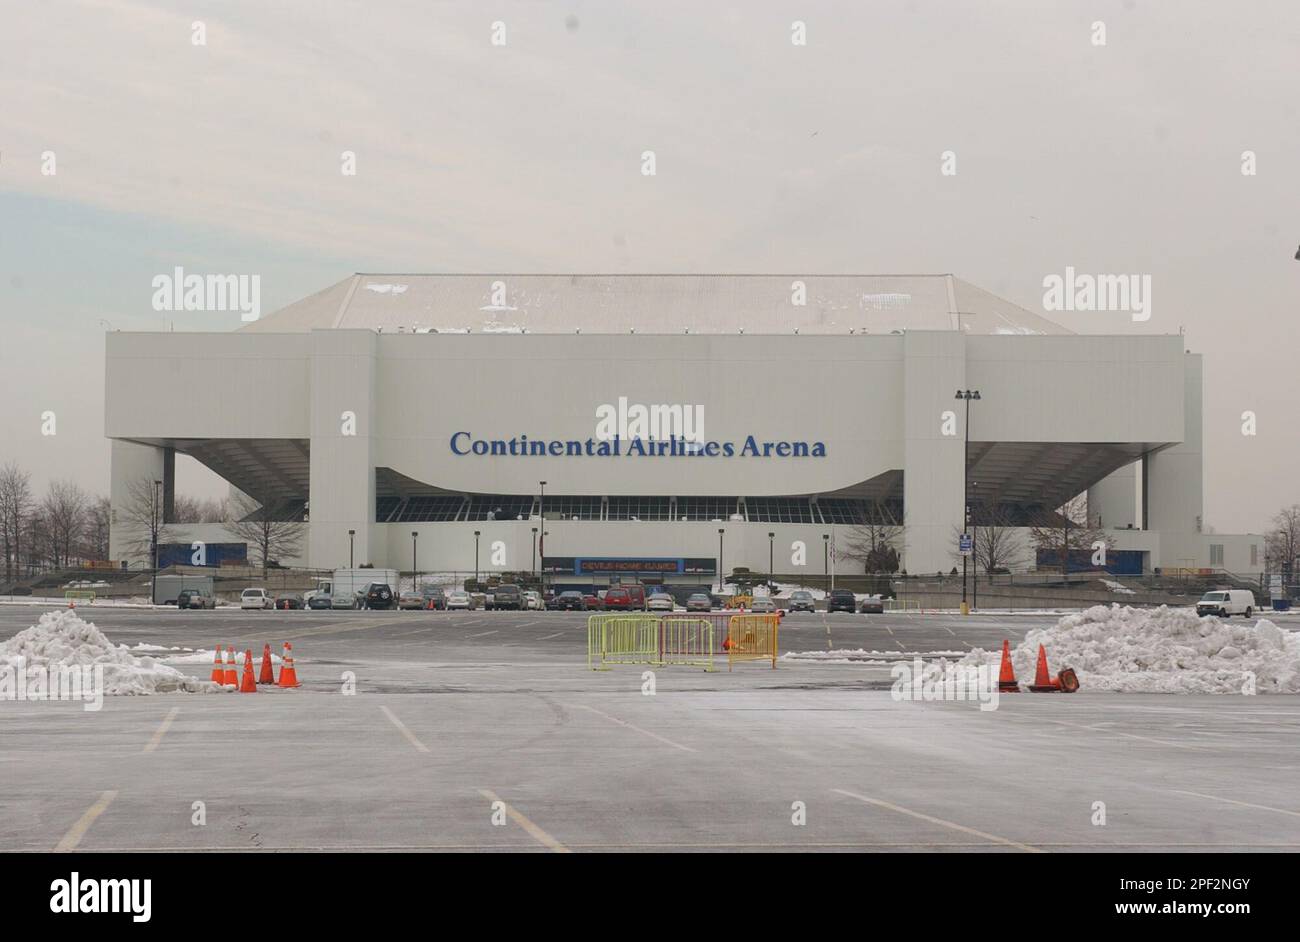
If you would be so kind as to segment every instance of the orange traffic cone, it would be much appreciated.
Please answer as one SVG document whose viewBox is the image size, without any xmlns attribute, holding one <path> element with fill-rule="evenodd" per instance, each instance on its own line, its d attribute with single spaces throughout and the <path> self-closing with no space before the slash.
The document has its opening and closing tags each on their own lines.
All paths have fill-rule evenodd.
<svg viewBox="0 0 1300 942">
<path fill-rule="evenodd" d="M 222 658 L 222 647 L 218 646 L 214 654 L 214 659 L 213 668 L 210 677 L 211 681 L 218 684 L 224 684 L 224 668 Z"/>
<path fill-rule="evenodd" d="M 242 679 L 240 686 L 240 693 L 256 692 L 256 684 L 253 671 L 251 650 L 246 650 Z"/>
<path fill-rule="evenodd" d="M 264 644 L 264 649 L 261 662 L 260 675 L 258 678 L 258 684 L 269 684 L 274 685 L 272 657 L 269 644 Z"/>
<path fill-rule="evenodd" d="M 283 646 L 282 663 L 278 686 L 292 688 L 301 686 L 296 676 L 296 671 L 292 654 L 292 647 L 290 642 L 284 642 Z"/>
<path fill-rule="evenodd" d="M 1004 639 L 1000 672 L 999 687 L 999 693 L 1006 693 L 1021 692 L 1015 676 L 1010 654 L 1009 641 Z"/>
<path fill-rule="evenodd" d="M 228 646 L 222 685 L 238 687 L 239 683 L 239 679 L 234 656 L 234 650 L 233 646 Z"/>
<path fill-rule="evenodd" d="M 1035 682 L 1028 687 L 1031 692 L 1059 692 L 1060 688 L 1059 681 L 1054 683 L 1050 675 L 1044 646 L 1039 644 Z"/>
</svg>

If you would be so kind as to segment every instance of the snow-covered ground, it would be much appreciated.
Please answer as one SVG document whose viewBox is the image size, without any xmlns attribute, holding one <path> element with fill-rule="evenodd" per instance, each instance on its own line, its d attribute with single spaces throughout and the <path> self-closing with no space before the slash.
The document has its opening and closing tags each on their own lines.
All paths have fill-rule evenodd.
<svg viewBox="0 0 1300 942">
<path fill-rule="evenodd" d="M 1193 609 L 1179 608 L 1142 609 L 1112 604 L 1065 616 L 1053 626 L 1028 631 L 1023 642 L 1012 650 L 1013 665 L 1021 684 L 1033 681 L 1039 644 L 1044 645 L 1053 674 L 1065 666 L 1075 669 L 1083 691 L 1150 692 L 1231 694 L 1250 693 L 1300 693 L 1300 633 L 1283 629 L 1267 619 L 1234 621 L 1198 616 Z M 974 650 L 960 662 L 969 666 L 1000 663 L 1000 651 Z"/>
</svg>

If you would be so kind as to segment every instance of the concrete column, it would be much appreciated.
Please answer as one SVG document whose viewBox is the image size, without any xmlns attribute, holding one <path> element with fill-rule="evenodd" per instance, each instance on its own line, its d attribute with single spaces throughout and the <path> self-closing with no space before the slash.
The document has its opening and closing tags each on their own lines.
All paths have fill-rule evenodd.
<svg viewBox="0 0 1300 942">
<path fill-rule="evenodd" d="M 1123 529 L 1131 525 L 1138 526 L 1137 507 L 1137 475 L 1138 463 L 1134 462 L 1119 469 L 1089 488 L 1087 495 L 1089 517 L 1094 521 L 1100 519 L 1101 526 L 1113 529 Z"/>
<path fill-rule="evenodd" d="M 955 534 L 963 524 L 964 442 L 965 403 L 953 399 L 957 390 L 966 386 L 965 337 L 961 333 L 909 331 L 904 336 L 904 491 L 906 538 L 904 565 L 909 573 L 948 572 L 954 565 Z M 998 406 L 986 400 L 971 405 L 972 441 L 977 440 L 981 410 Z"/>
<path fill-rule="evenodd" d="M 162 450 L 163 454 L 162 492 L 163 523 L 175 523 L 175 448 L 166 446 Z"/>
<path fill-rule="evenodd" d="M 1164 567 L 1186 566 L 1188 560 L 1195 560 L 1195 565 L 1208 565 L 1208 560 L 1202 561 L 1203 472 L 1202 467 L 1202 364 L 1200 355 L 1185 355 L 1184 420 L 1184 436 L 1182 442 L 1149 455 L 1146 464 L 1147 524 L 1161 535 L 1161 558 L 1157 565 Z"/>
<path fill-rule="evenodd" d="M 375 478 L 373 453 L 376 407 L 376 334 L 367 330 L 313 330 L 311 336 L 311 408 L 309 565 L 316 568 L 346 567 L 349 561 L 349 530 L 355 530 L 354 564 L 384 563 L 385 549 L 375 543 Z"/>
<path fill-rule="evenodd" d="M 111 441 L 109 554 L 111 560 L 126 560 L 134 567 L 151 564 L 148 551 L 137 552 L 128 545 L 144 535 L 129 533 L 126 523 L 126 507 L 136 499 L 134 491 L 138 485 L 153 487 L 152 482 L 165 480 L 165 457 L 163 448 L 115 439 Z"/>
</svg>

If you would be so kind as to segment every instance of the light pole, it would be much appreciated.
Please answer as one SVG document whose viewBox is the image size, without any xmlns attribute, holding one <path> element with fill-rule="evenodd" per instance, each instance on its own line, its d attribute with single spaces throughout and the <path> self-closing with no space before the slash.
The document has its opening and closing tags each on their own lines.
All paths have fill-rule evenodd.
<svg viewBox="0 0 1300 942">
<path fill-rule="evenodd" d="M 963 468 L 963 535 L 968 531 L 969 523 L 968 465 L 969 453 L 969 426 L 970 404 L 972 400 L 979 401 L 981 397 L 979 390 L 957 390 L 955 399 L 965 401 Z M 962 614 L 968 614 L 970 609 L 967 600 L 967 575 L 969 554 L 963 554 L 963 565 Z M 974 548 L 972 540 L 972 552 Z"/>
<path fill-rule="evenodd" d="M 724 575 L 725 569 L 723 563 L 723 541 L 725 532 L 725 528 L 718 528 L 719 540 L 719 554 L 718 558 L 719 582 L 719 596 L 723 594 L 725 588 Z"/>
<path fill-rule="evenodd" d="M 475 546 L 475 571 L 474 580 L 477 590 L 479 567 L 479 539 L 482 531 L 474 530 Z"/>
<path fill-rule="evenodd" d="M 828 598 L 830 580 L 829 575 L 829 558 L 828 551 L 830 534 L 823 534 L 824 560 L 824 582 L 823 589 Z"/>
<path fill-rule="evenodd" d="M 772 587 L 774 562 L 774 532 L 768 532 L 769 542 L 769 576 L 768 580 L 769 592 L 775 594 Z"/>
<path fill-rule="evenodd" d="M 539 482 L 539 513 L 541 533 L 538 543 L 538 554 L 541 561 L 542 571 L 540 575 L 542 592 L 544 597 L 545 591 L 545 566 L 544 562 L 545 556 L 544 541 L 547 534 L 545 530 L 544 502 L 545 498 L 545 487 L 547 483 L 544 479 Z"/>
<path fill-rule="evenodd" d="M 412 566 L 415 590 L 418 594 L 419 591 L 419 577 L 417 563 L 417 547 L 418 531 L 412 531 Z"/>
<path fill-rule="evenodd" d="M 537 565 L 538 531 L 538 527 L 531 527 L 532 537 L 532 572 L 535 578 L 538 576 Z"/>
<path fill-rule="evenodd" d="M 349 548 L 349 569 L 354 568 L 354 543 L 355 529 L 349 529 L 348 531 L 350 547 Z"/>
<path fill-rule="evenodd" d="M 972 609 L 978 609 L 978 570 L 981 563 L 978 551 L 978 528 L 977 513 L 970 513 L 973 561 L 972 578 Z M 978 482 L 971 481 L 970 485 L 973 495 L 973 501 L 977 509 L 979 504 L 978 491 Z"/>
</svg>

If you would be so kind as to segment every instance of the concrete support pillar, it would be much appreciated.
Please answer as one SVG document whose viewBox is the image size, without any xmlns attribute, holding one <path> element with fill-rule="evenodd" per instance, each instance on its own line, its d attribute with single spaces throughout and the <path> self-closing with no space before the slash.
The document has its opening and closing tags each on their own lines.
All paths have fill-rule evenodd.
<svg viewBox="0 0 1300 942">
<path fill-rule="evenodd" d="M 1139 526 L 1137 511 L 1138 462 L 1134 462 L 1119 469 L 1089 488 L 1087 493 L 1088 511 L 1091 520 L 1100 522 L 1101 526 L 1113 529 L 1122 529 Z"/>
<path fill-rule="evenodd" d="M 308 563 L 315 568 L 346 567 L 349 562 L 349 530 L 354 530 L 353 557 L 354 565 L 383 561 L 385 550 L 375 544 L 375 475 L 373 455 L 376 387 L 376 334 L 367 330 L 313 330 L 311 336 L 311 365 L 310 528 Z"/>
<path fill-rule="evenodd" d="M 166 462 L 163 448 L 116 439 L 111 442 L 109 554 L 111 560 L 127 560 L 133 568 L 151 564 L 148 550 L 133 549 L 131 543 L 148 538 L 139 533 L 132 533 L 127 525 L 127 508 L 139 498 L 139 489 L 152 487 L 154 481 L 164 481 Z"/>
<path fill-rule="evenodd" d="M 1201 356 L 1188 354 L 1184 359 L 1185 369 L 1184 436 L 1182 442 L 1150 454 L 1146 461 L 1146 515 L 1148 526 L 1161 534 L 1161 566 L 1199 565 L 1203 541 L 1201 537 L 1203 505 L 1202 448 L 1202 364 Z"/>
<path fill-rule="evenodd" d="M 176 455 L 174 447 L 163 447 L 162 452 L 163 463 L 162 478 L 162 507 L 164 523 L 175 523 L 175 459 Z"/>
<path fill-rule="evenodd" d="M 965 336 L 959 333 L 910 331 L 904 335 L 904 491 L 906 538 L 904 565 L 909 573 L 947 572 L 954 566 L 955 536 L 963 522 L 965 404 L 954 399 L 956 391 L 966 386 Z M 978 438 L 980 411 L 997 405 L 983 401 L 971 405 L 972 441 Z"/>
</svg>

